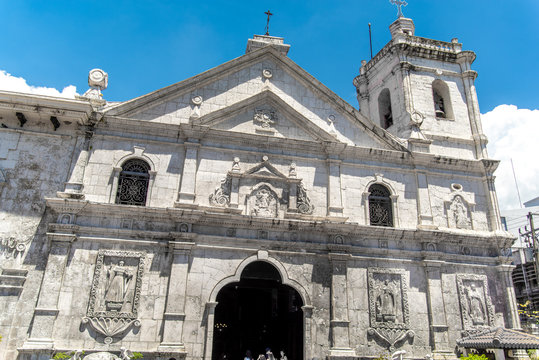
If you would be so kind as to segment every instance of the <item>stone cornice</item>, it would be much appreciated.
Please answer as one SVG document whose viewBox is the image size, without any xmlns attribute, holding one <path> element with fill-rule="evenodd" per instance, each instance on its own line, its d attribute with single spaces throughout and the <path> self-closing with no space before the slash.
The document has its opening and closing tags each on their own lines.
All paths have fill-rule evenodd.
<svg viewBox="0 0 539 360">
<path fill-rule="evenodd" d="M 433 169 L 472 172 L 482 174 L 484 168 L 479 160 L 454 158 L 435 154 L 402 152 L 397 150 L 368 148 L 359 146 L 349 145 L 336 141 L 310 141 L 235 132 L 217 129 L 211 129 L 204 125 L 151 123 L 141 120 L 134 120 L 117 117 L 106 117 L 106 124 L 99 125 L 96 130 L 96 135 L 118 137 L 137 138 L 136 134 L 145 135 L 143 140 L 182 145 L 188 136 L 201 139 L 201 146 L 225 149 L 235 145 L 245 150 L 257 152 L 270 153 L 277 148 L 280 155 L 285 149 L 289 156 L 301 156 L 302 153 L 310 157 L 314 154 L 319 156 L 320 160 L 335 156 L 344 163 L 356 164 L 357 160 L 370 162 L 375 161 L 409 167 L 422 166 L 429 167 Z M 150 140 L 146 137 L 153 134 L 157 139 Z M 130 130 L 124 126 L 130 122 Z"/>
<path fill-rule="evenodd" d="M 415 56 L 435 60 L 442 60 L 446 61 L 457 62 L 457 54 L 462 53 L 462 44 L 459 43 L 447 42 L 421 37 L 408 35 L 402 35 L 405 37 L 397 42 L 391 39 L 365 66 L 365 70 L 368 71 L 373 68 L 376 64 L 390 52 L 398 51 L 409 56 Z M 471 55 L 465 58 L 472 63 L 475 57 L 474 52 L 467 51 L 466 53 Z"/>
<path fill-rule="evenodd" d="M 0 109 L 10 110 L 16 112 L 34 112 L 52 116 L 59 116 L 79 121 L 80 124 L 85 125 L 89 123 L 94 115 L 94 110 L 88 102 L 79 100 L 62 98 L 39 95 L 0 91 Z"/>
<path fill-rule="evenodd" d="M 47 205 L 56 212 L 61 212 L 67 209 L 78 209 L 78 217 L 84 216 L 88 217 L 99 216 L 106 213 L 108 217 L 130 218 L 152 221 L 168 219 L 178 223 L 183 222 L 209 226 L 238 227 L 249 229 L 262 229 L 272 231 L 319 232 L 357 237 L 365 240 L 374 239 L 413 241 L 421 241 L 466 244 L 472 245 L 488 241 L 492 244 L 509 244 L 514 240 L 509 234 L 500 232 L 482 232 L 452 229 L 437 230 L 427 229 L 408 229 L 385 227 L 379 227 L 336 221 L 310 221 L 301 219 L 283 219 L 256 217 L 236 214 L 213 212 L 206 210 L 174 208 L 159 208 L 96 203 L 83 200 L 46 198 Z M 178 238 L 175 231 L 150 231 L 113 228 L 111 235 L 147 234 L 154 234 L 150 237 L 163 238 Z M 53 228 L 59 230 L 66 226 L 67 233 L 73 234 L 73 225 L 53 224 Z M 86 233 L 91 227 L 80 227 L 75 229 L 81 233 Z"/>
</svg>

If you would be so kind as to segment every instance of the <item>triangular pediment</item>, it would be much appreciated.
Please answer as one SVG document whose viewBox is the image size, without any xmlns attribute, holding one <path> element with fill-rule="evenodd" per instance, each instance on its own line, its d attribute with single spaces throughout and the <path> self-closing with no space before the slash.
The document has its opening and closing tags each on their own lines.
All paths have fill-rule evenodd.
<svg viewBox="0 0 539 360">
<path fill-rule="evenodd" d="M 279 112 L 283 112 L 283 127 L 279 124 L 266 135 L 300 140 L 340 142 L 345 144 L 370 148 L 407 151 L 405 147 L 393 136 L 369 120 L 287 57 L 271 46 L 267 46 L 249 53 L 196 76 L 151 93 L 106 109 L 105 116 L 125 118 L 153 122 L 173 124 L 204 124 L 219 130 L 250 133 L 256 129 L 256 121 L 252 128 L 244 127 L 257 110 L 270 110 L 273 106 Z M 270 124 L 272 119 L 264 119 Z"/>
<path fill-rule="evenodd" d="M 330 133 L 315 124 L 298 111 L 293 108 L 276 94 L 269 90 L 265 90 L 231 106 L 217 110 L 199 118 L 191 119 L 191 122 L 196 125 L 203 125 L 220 130 L 233 131 L 248 134 L 254 134 L 287 138 L 309 141 L 336 141 L 336 137 Z"/>
<path fill-rule="evenodd" d="M 256 177 L 265 178 L 287 179 L 287 177 L 275 168 L 268 160 L 264 160 L 264 161 L 257 165 L 245 171 L 244 175 Z"/>
</svg>

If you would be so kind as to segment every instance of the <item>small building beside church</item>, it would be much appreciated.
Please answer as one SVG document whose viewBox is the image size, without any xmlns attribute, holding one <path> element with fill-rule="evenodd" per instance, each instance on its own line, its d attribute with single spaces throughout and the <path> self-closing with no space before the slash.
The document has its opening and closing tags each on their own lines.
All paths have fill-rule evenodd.
<svg viewBox="0 0 539 360">
<path fill-rule="evenodd" d="M 278 359 L 282 350 L 289 360 L 334 359 L 370 359 L 403 350 L 405 358 L 456 359 L 457 339 L 496 327 L 518 329 L 520 325 L 511 278 L 511 236 L 502 230 L 493 174 L 499 162 L 488 158 L 474 83 L 477 74 L 471 67 L 476 55 L 454 39 L 448 42 L 416 36 L 412 19 L 400 17 L 390 26 L 391 40 L 372 60 L 361 62 L 359 74 L 349 74 L 357 91 L 359 109 L 347 103 L 286 56 L 290 47 L 279 37 L 259 34 L 248 40 L 246 54 L 191 78 L 126 102 L 106 102 L 100 92 L 107 87 L 107 74 L 98 68 L 89 72 L 90 91 L 74 100 L 0 91 L 0 237 L 1 241 L 0 308 L 0 359 L 49 359 L 55 352 L 141 352 L 145 359 L 238 360 L 249 350 L 255 359 L 269 348 Z"/>
</svg>

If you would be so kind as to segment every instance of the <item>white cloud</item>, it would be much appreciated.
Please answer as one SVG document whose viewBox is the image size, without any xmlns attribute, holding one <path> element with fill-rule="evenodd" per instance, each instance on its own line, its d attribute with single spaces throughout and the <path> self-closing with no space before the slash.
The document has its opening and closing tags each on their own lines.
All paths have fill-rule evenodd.
<svg viewBox="0 0 539 360">
<path fill-rule="evenodd" d="M 520 208 L 518 196 L 511 166 L 512 159 L 522 202 L 525 202 L 539 196 L 539 163 L 538 158 L 539 110 L 519 109 L 513 105 L 499 105 L 494 110 L 482 115 L 483 130 L 489 139 L 488 147 L 489 157 L 502 161 L 495 173 L 496 179 L 496 187 L 501 210 Z"/>
<path fill-rule="evenodd" d="M 68 98 L 74 98 L 77 94 L 75 85 L 71 85 L 64 87 L 61 92 L 54 88 L 28 85 L 25 79 L 21 77 L 15 77 L 3 70 L 0 70 L 0 90 L 17 92 L 34 94 Z"/>
</svg>

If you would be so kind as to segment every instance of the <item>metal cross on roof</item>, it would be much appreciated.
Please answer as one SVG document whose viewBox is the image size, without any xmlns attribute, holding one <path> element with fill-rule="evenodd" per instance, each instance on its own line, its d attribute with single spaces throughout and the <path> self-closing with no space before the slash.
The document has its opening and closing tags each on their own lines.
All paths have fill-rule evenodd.
<svg viewBox="0 0 539 360">
<path fill-rule="evenodd" d="M 267 21 L 265 29 L 266 32 L 265 35 L 269 36 L 269 26 L 270 16 L 274 15 L 269 11 L 271 10 L 268 10 L 268 11 L 263 14 L 266 14 L 267 16 Z"/>
<path fill-rule="evenodd" d="M 397 5 L 398 9 L 398 18 L 403 17 L 403 15 L 401 7 L 407 5 L 407 2 L 404 0 L 390 0 L 391 3 L 395 5 Z"/>
</svg>

